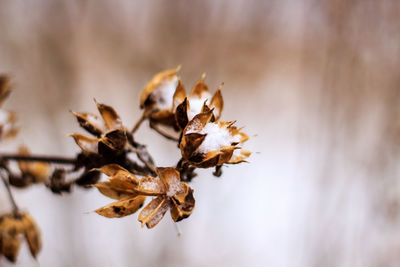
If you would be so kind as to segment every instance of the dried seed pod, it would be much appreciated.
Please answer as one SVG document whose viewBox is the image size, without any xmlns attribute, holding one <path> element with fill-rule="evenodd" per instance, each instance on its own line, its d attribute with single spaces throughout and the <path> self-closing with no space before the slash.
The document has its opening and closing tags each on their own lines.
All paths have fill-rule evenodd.
<svg viewBox="0 0 400 267">
<path fill-rule="evenodd" d="M 16 261 L 21 243 L 23 236 L 27 242 L 32 256 L 33 256 L 35 259 L 41 248 L 41 242 L 40 231 L 32 217 L 27 213 L 18 212 L 18 213 L 6 214 L 0 217 L 0 255 L 3 254 L 9 261 L 14 262 Z"/>
<path fill-rule="evenodd" d="M 247 135 L 243 133 L 233 125 L 235 122 L 227 122 L 221 121 L 213 122 L 213 110 L 209 110 L 209 111 L 198 114 L 188 123 L 183 132 L 180 144 L 181 153 L 183 158 L 192 165 L 201 168 L 206 168 L 220 166 L 225 163 L 237 163 L 245 161 L 245 158 L 240 156 L 241 155 L 251 155 L 246 151 L 242 152 L 240 147 L 238 145 L 244 142 L 248 139 Z M 241 151 L 239 155 L 235 150 Z"/>
<path fill-rule="evenodd" d="M 50 166 L 48 163 L 42 162 L 36 162 L 18 161 L 18 166 L 21 172 L 23 177 L 27 177 L 27 176 L 31 177 L 33 182 L 36 183 L 44 182 L 45 181 L 49 178 Z M 25 146 L 23 145 L 19 147 L 18 151 L 18 155 L 21 155 L 28 156 L 31 154 L 29 149 Z"/>
<path fill-rule="evenodd" d="M 94 136 L 94 137 L 83 135 L 78 133 L 70 134 L 74 139 L 77 145 L 81 148 L 84 153 L 91 154 L 98 154 L 107 157 L 113 157 L 121 154 L 124 150 L 127 141 L 126 130 L 118 114 L 112 107 L 99 103 L 95 101 L 99 112 L 101 116 L 101 118 L 94 114 L 88 113 L 81 113 L 71 112 L 77 118 L 79 125 Z"/>
</svg>

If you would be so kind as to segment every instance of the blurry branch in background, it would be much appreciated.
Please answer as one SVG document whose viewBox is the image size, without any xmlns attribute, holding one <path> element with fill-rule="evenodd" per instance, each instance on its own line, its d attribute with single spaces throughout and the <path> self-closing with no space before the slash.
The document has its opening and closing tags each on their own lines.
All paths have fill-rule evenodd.
<svg viewBox="0 0 400 267">
<path fill-rule="evenodd" d="M 74 133 L 70 134 L 82 151 L 73 157 L 41 155 L 33 155 L 26 146 L 20 146 L 16 153 L 0 153 L 0 174 L 8 193 L 13 212 L 0 217 L 0 238 L 3 255 L 11 261 L 15 262 L 20 242 L 19 232 L 25 234 L 34 258 L 40 250 L 40 241 L 39 230 L 27 213 L 21 213 L 15 202 L 10 186 L 25 188 L 33 184 L 43 184 L 55 194 L 70 193 L 72 186 L 87 188 L 95 187 L 104 195 L 117 201 L 96 210 L 98 214 L 109 218 L 122 217 L 133 214 L 143 206 L 146 197 L 153 198 L 140 212 L 138 220 L 149 228 L 156 226 L 169 209 L 174 223 L 190 216 L 195 206 L 194 191 L 188 184 L 196 175 L 195 168 L 215 168 L 215 176 L 221 176 L 223 165 L 245 162 L 251 153 L 241 148 L 249 137 L 234 125 L 235 121 L 227 122 L 219 120 L 223 107 L 223 100 L 220 88 L 212 96 L 204 80 L 205 74 L 194 87 L 190 95 L 186 95 L 181 79 L 178 74 L 179 67 L 156 74 L 143 90 L 140 100 L 140 107 L 144 110 L 143 115 L 131 130 L 127 129 L 113 107 L 95 101 L 99 114 L 72 112 L 79 124 L 89 135 Z M 164 137 L 175 142 L 182 156 L 173 167 L 159 167 L 144 144 L 139 143 L 134 137 L 134 133 L 144 121 L 149 121 L 149 127 Z M 5 111 L 4 121 L 0 124 L 1 134 L 5 137 L 15 136 L 15 116 Z M 3 101 L 9 93 L 10 85 L 8 78 L 1 76 L 0 100 Z M 109 181 L 98 182 L 102 173 L 109 177 Z M 18 170 L 12 169 L 8 163 L 12 161 L 17 162 Z M 12 235 L 11 240 L 7 241 L 8 235 Z M 2 227 L 3 221 L 8 222 Z M 21 230 L 12 232 L 16 228 Z"/>
</svg>

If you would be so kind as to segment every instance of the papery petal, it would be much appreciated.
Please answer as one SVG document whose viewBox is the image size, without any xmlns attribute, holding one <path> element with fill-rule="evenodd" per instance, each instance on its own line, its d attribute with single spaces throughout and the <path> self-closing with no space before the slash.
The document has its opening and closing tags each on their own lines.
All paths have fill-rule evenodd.
<svg viewBox="0 0 400 267">
<path fill-rule="evenodd" d="M 95 102 L 100 113 L 103 119 L 107 129 L 110 131 L 117 130 L 123 130 L 123 127 L 122 122 L 119 116 L 115 110 L 110 106 L 103 104 L 98 103 L 95 99 Z"/>
<path fill-rule="evenodd" d="M 181 79 L 179 79 L 179 82 L 177 87 L 173 96 L 173 110 L 175 110 L 178 105 L 182 103 L 186 97 L 186 93 L 183 85 Z"/>
<path fill-rule="evenodd" d="M 222 96 L 220 88 L 218 88 L 210 102 L 210 108 L 214 108 L 214 112 L 213 113 L 215 117 L 215 120 L 218 120 L 220 117 L 223 109 L 223 105 L 224 105 Z"/>
<path fill-rule="evenodd" d="M 2 105 L 4 101 L 9 95 L 11 91 L 10 92 L 11 84 L 8 76 L 4 75 L 0 75 L 0 106 Z"/>
<path fill-rule="evenodd" d="M 218 151 L 209 151 L 205 156 L 203 155 L 202 157 L 196 158 L 196 156 L 189 158 L 189 162 L 193 165 L 200 168 L 208 168 L 212 167 L 217 166 L 222 152 Z M 201 161 L 198 160 L 201 159 Z"/>
<path fill-rule="evenodd" d="M 182 193 L 184 189 L 181 184 L 180 181 L 180 173 L 176 170 L 173 168 L 157 168 L 156 171 L 157 174 L 166 187 L 166 192 L 167 196 L 171 197 L 172 196 L 179 193 Z"/>
<path fill-rule="evenodd" d="M 100 118 L 96 115 L 91 113 L 77 113 L 72 111 L 72 114 L 76 117 L 78 122 L 82 128 L 83 128 L 90 133 L 98 137 L 100 137 L 102 133 L 106 131 L 106 127 L 102 119 Z"/>
<path fill-rule="evenodd" d="M 124 131 L 120 130 L 115 130 L 110 132 L 109 132 L 103 137 L 99 140 L 98 152 L 103 155 L 107 155 L 108 153 L 117 154 L 122 153 L 125 147 L 127 140 L 126 134 Z"/>
<path fill-rule="evenodd" d="M 19 251 L 21 243 L 21 238 L 17 235 L 11 235 L 8 233 L 3 233 L 2 232 L 0 240 L 1 238 L 0 250 L 1 252 L 9 261 L 14 262 L 16 261 Z"/>
<path fill-rule="evenodd" d="M 180 145 L 180 147 L 182 156 L 186 159 L 190 158 L 197 149 L 199 147 L 206 137 L 206 134 L 195 133 L 191 133 L 183 136 Z"/>
<path fill-rule="evenodd" d="M 99 191 L 99 192 L 108 197 L 114 199 L 118 200 L 132 196 L 130 197 L 137 195 L 137 193 L 131 189 L 118 186 L 120 184 L 114 184 L 110 182 L 100 182 L 93 185 L 93 187 L 96 187 Z"/>
<path fill-rule="evenodd" d="M 189 122 L 188 117 L 189 102 L 188 101 L 186 97 L 183 102 L 177 106 L 176 110 L 175 111 L 175 119 L 180 129 L 183 130 Z"/>
<path fill-rule="evenodd" d="M 143 227 L 146 223 L 147 228 L 152 228 L 159 223 L 167 211 L 170 206 L 170 202 L 168 198 L 161 196 L 158 197 L 154 198 L 145 208 L 144 207 L 139 215 L 138 221 L 139 220 L 142 224 Z"/>
<path fill-rule="evenodd" d="M 235 151 L 231 158 L 227 163 L 230 164 L 236 164 L 244 162 L 247 162 L 247 158 L 250 157 L 251 153 L 250 151 L 245 150 L 241 149 L 237 155 Z"/>
<path fill-rule="evenodd" d="M 184 135 L 197 132 L 200 132 L 206 124 L 212 120 L 213 114 L 213 110 L 208 110 L 210 111 L 198 114 L 190 121 L 189 122 L 184 130 Z"/>
<path fill-rule="evenodd" d="M 137 186 L 139 183 L 139 179 L 134 175 L 119 165 L 117 164 L 108 164 L 99 169 L 95 169 L 105 174 L 110 177 L 111 186 L 115 188 L 123 188 L 135 190 Z"/>
<path fill-rule="evenodd" d="M 94 137 L 89 137 L 81 134 L 75 133 L 74 134 L 70 134 L 74 139 L 76 143 L 84 152 L 91 153 L 98 153 L 98 143 L 99 139 Z"/>
<path fill-rule="evenodd" d="M 138 187 L 137 186 L 136 190 L 139 194 L 148 195 L 154 195 L 152 196 L 165 194 L 166 190 L 166 188 L 162 180 L 161 180 L 157 178 L 149 177 L 145 177 L 140 180 Z"/>
<path fill-rule="evenodd" d="M 239 149 L 238 147 L 232 146 L 224 146 L 226 147 L 221 147 L 221 154 L 217 165 L 221 165 L 226 162 L 228 162 L 231 158 L 235 149 Z"/>
<path fill-rule="evenodd" d="M 171 215 L 172 219 L 176 222 L 186 218 L 189 217 L 193 210 L 195 206 L 195 200 L 193 196 L 193 189 L 192 189 L 185 183 L 181 183 L 184 188 L 184 189 L 183 193 L 176 195 L 173 198 L 172 196 Z"/>
<path fill-rule="evenodd" d="M 199 98 L 202 98 L 203 94 L 209 93 L 209 91 L 208 87 L 204 82 L 206 74 L 204 73 L 201 78 L 196 84 L 193 89 L 191 93 L 191 96 L 195 96 Z"/>
<path fill-rule="evenodd" d="M 136 196 L 132 197 L 129 197 L 110 204 L 99 209 L 95 210 L 95 212 L 102 216 L 109 218 L 117 218 L 122 217 L 133 214 L 135 212 L 142 207 L 143 203 L 145 199 L 145 196 Z"/>
</svg>

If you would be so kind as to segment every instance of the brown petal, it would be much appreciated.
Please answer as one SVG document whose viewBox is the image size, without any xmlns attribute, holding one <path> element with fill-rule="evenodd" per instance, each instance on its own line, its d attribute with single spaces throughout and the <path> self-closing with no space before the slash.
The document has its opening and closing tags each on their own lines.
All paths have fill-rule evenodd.
<svg viewBox="0 0 400 267">
<path fill-rule="evenodd" d="M 123 130 L 123 127 L 122 122 L 119 116 L 114 109 L 110 106 L 103 104 L 98 103 L 95 99 L 95 102 L 100 113 L 103 119 L 107 129 L 110 131 L 117 130 Z"/>
<path fill-rule="evenodd" d="M 35 258 L 41 249 L 41 242 L 40 231 L 35 222 L 31 216 L 27 214 L 25 214 L 22 220 L 23 221 L 24 229 L 24 234 L 26 239 L 32 256 Z"/>
<path fill-rule="evenodd" d="M 96 187 L 99 191 L 99 192 L 108 197 L 114 199 L 119 200 L 127 197 L 136 195 L 136 193 L 132 190 L 126 188 L 122 188 L 115 185 L 110 182 L 100 182 L 93 185 L 93 187 Z"/>
<path fill-rule="evenodd" d="M 172 196 L 176 194 L 182 193 L 184 189 L 181 184 L 180 181 L 180 173 L 176 170 L 173 168 L 157 168 L 156 171 L 157 174 L 166 187 L 166 192 L 167 196 Z"/>
<path fill-rule="evenodd" d="M 222 96 L 220 88 L 218 88 L 213 97 L 211 100 L 210 105 L 211 108 L 214 108 L 214 112 L 213 113 L 215 117 L 215 120 L 218 120 L 220 117 L 223 109 L 223 105 L 224 105 Z"/>
<path fill-rule="evenodd" d="M 181 103 L 183 102 L 186 97 L 186 93 L 183 85 L 181 79 L 179 79 L 179 82 L 177 87 L 173 96 L 173 110 L 175 110 L 177 106 Z"/>
<path fill-rule="evenodd" d="M 183 102 L 176 107 L 175 114 L 175 118 L 178 125 L 181 130 L 183 130 L 186 126 L 188 123 L 188 115 L 187 111 L 189 108 L 189 103 L 186 97 Z"/>
<path fill-rule="evenodd" d="M 127 141 L 127 137 L 125 131 L 119 130 L 118 129 L 113 131 L 109 132 L 103 137 L 99 140 L 98 152 L 102 155 L 106 155 L 108 153 L 118 154 L 122 153 L 125 147 Z"/>
<path fill-rule="evenodd" d="M 45 180 L 49 177 L 50 166 L 48 163 L 42 162 L 36 162 L 18 161 L 18 166 L 22 173 L 30 175 L 34 178 L 34 182 L 36 183 L 41 182 Z M 30 155 L 30 151 L 29 150 L 26 146 L 23 145 L 19 147 L 18 151 L 18 155 Z"/>
<path fill-rule="evenodd" d="M 200 168 L 207 168 L 214 167 L 218 165 L 219 159 L 222 153 L 218 151 L 209 151 L 206 155 L 206 156 L 201 159 L 203 160 L 199 162 L 197 159 L 191 158 L 189 160 L 190 164 Z"/>
<path fill-rule="evenodd" d="M 103 121 L 96 115 L 91 113 L 80 113 L 72 112 L 72 114 L 76 117 L 78 122 L 82 128 L 83 128 L 90 133 L 98 137 L 100 137 L 102 133 L 106 131 L 106 126 L 105 126 Z"/>
<path fill-rule="evenodd" d="M 16 261 L 19 250 L 20 249 L 21 241 L 20 237 L 17 235 L 11 235 L 7 233 L 3 233 L 1 237 L 1 247 L 0 249 L 2 253 L 9 261 L 14 262 Z"/>
<path fill-rule="evenodd" d="M 73 137 L 76 143 L 84 152 L 89 153 L 98 153 L 98 143 L 99 139 L 94 137 L 90 137 L 80 134 L 76 133 L 68 135 Z"/>
<path fill-rule="evenodd" d="M 226 147 L 221 147 L 221 154 L 217 165 L 221 165 L 226 162 L 228 162 L 231 158 L 235 149 L 239 149 L 238 147 L 232 146 L 224 146 Z"/>
<path fill-rule="evenodd" d="M 109 218 L 118 218 L 133 214 L 135 212 L 142 207 L 143 203 L 145 199 L 145 196 L 135 196 L 133 197 L 129 197 L 110 204 L 99 209 L 95 210 L 95 212 L 102 216 Z"/>
<path fill-rule="evenodd" d="M 191 133 L 189 134 L 184 135 L 181 141 L 180 146 L 182 156 L 186 159 L 188 159 L 193 156 L 193 154 L 201 144 L 204 140 L 207 134 Z"/>
<path fill-rule="evenodd" d="M 172 198 L 171 215 L 172 219 L 176 222 L 186 218 L 189 217 L 193 210 L 195 206 L 195 200 L 193 196 L 193 189 L 190 188 L 186 183 L 182 183 L 183 187 L 184 187 L 184 191 L 182 194 L 176 195 Z"/>
<path fill-rule="evenodd" d="M 158 122 L 162 124 L 170 126 L 174 126 L 175 122 L 174 114 L 169 110 L 163 109 L 165 110 L 162 110 L 154 112 L 151 113 L 150 117 L 152 121 Z"/>
<path fill-rule="evenodd" d="M 136 190 L 139 194 L 148 195 L 152 195 L 152 196 L 165 194 L 166 190 L 166 188 L 162 180 L 161 180 L 157 178 L 149 177 L 145 177 L 140 180 L 138 187 L 137 186 Z"/>
<path fill-rule="evenodd" d="M 204 73 L 201 78 L 196 84 L 193 89 L 191 93 L 191 96 L 198 96 L 196 97 L 201 98 L 204 93 L 209 93 L 209 91 L 208 87 L 204 82 L 206 74 Z"/>
<path fill-rule="evenodd" d="M 251 153 L 250 151 L 244 150 L 240 150 L 240 155 L 232 155 L 231 159 L 226 163 L 231 164 L 236 164 L 244 162 L 247 162 L 246 158 L 250 157 Z"/>
<path fill-rule="evenodd" d="M 189 122 L 184 130 L 184 133 L 185 135 L 189 133 L 195 132 L 199 132 L 204 128 L 206 124 L 212 120 L 213 116 L 213 110 L 209 110 L 208 112 L 200 113 L 198 114 Z"/>
<path fill-rule="evenodd" d="M 9 95 L 11 91 L 10 88 L 11 88 L 11 84 L 8 76 L 4 75 L 0 75 L 0 106 L 2 105 L 5 100 Z"/>
<path fill-rule="evenodd" d="M 139 216 L 138 220 L 142 223 L 142 227 L 146 224 L 147 228 L 152 228 L 159 223 L 159 222 L 163 217 L 168 209 L 170 205 L 170 202 L 168 198 L 161 196 L 154 198 L 145 208 L 144 207 L 139 215 Z"/>
<path fill-rule="evenodd" d="M 147 108 L 151 108 L 151 106 L 155 103 L 152 103 L 151 99 L 151 95 L 155 88 L 160 85 L 163 81 L 167 80 L 171 80 L 174 76 L 176 76 L 180 68 L 180 66 L 176 67 L 178 68 L 165 70 L 154 75 L 152 79 L 147 84 L 145 88 L 142 92 L 140 98 L 140 107 L 142 108 L 146 107 Z"/>
<path fill-rule="evenodd" d="M 116 188 L 125 188 L 133 190 L 135 190 L 137 186 L 139 183 L 139 179 L 134 175 L 119 165 L 117 164 L 108 164 L 99 169 L 95 169 L 105 174 L 110 177 L 110 181 L 113 187 Z"/>
</svg>

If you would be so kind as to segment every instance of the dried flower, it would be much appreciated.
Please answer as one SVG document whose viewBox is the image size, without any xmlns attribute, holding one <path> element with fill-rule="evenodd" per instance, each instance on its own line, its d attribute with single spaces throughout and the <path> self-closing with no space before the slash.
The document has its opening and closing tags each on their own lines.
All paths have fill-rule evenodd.
<svg viewBox="0 0 400 267">
<path fill-rule="evenodd" d="M 98 169 L 110 177 L 108 182 L 100 182 L 94 185 L 104 196 L 119 200 L 115 202 L 96 210 L 97 214 L 110 218 L 127 216 L 137 211 L 142 205 L 146 196 L 156 196 L 141 212 L 138 220 L 149 228 L 153 228 L 161 220 L 168 209 L 170 209 L 172 219 L 176 222 L 188 217 L 194 209 L 195 201 L 193 197 L 193 190 L 185 183 L 180 182 L 180 174 L 174 168 L 156 168 L 158 178 L 150 177 L 146 177 L 139 179 L 133 174 L 116 164 L 110 164 Z"/>
<path fill-rule="evenodd" d="M 194 87 L 190 95 L 185 97 L 184 101 L 177 106 L 175 113 L 176 120 L 179 127 L 183 130 L 186 126 L 188 122 L 194 118 L 194 116 L 200 113 L 210 111 L 208 110 L 213 109 L 213 120 L 217 120 L 220 118 L 223 108 L 223 100 L 220 86 L 212 97 L 207 85 L 204 83 L 205 75 L 204 73 L 201 78 Z"/>
<path fill-rule="evenodd" d="M 225 163 L 237 163 L 245 161 L 245 155 L 249 155 L 246 151 L 241 158 L 237 153 L 233 158 L 234 151 L 240 149 L 239 144 L 245 142 L 248 138 L 248 136 L 240 131 L 237 127 L 233 126 L 234 122 L 229 122 L 221 121 L 213 122 L 213 110 L 209 110 L 209 111 L 198 114 L 188 123 L 184 130 L 180 145 L 181 153 L 183 158 L 192 165 L 201 168 L 207 168 L 216 166 L 220 166 Z"/>
<path fill-rule="evenodd" d="M 7 214 L 0 217 L 0 254 L 3 254 L 10 262 L 15 262 L 18 254 L 22 239 L 21 240 L 21 236 L 24 236 L 27 242 L 32 256 L 33 256 L 35 259 L 41 248 L 41 243 L 40 232 L 35 222 L 31 216 L 27 213 L 23 213 L 19 212 L 18 214 Z"/>
<path fill-rule="evenodd" d="M 163 124 L 167 126 L 175 127 L 176 123 L 175 122 L 174 111 L 178 105 L 185 99 L 185 93 L 181 79 L 177 74 L 180 68 L 180 65 L 175 69 L 171 69 L 165 70 L 155 75 L 147 84 L 140 97 L 140 107 L 145 110 L 145 116 L 149 118 L 151 122 Z"/>
<path fill-rule="evenodd" d="M 18 166 L 22 174 L 23 178 L 23 179 L 30 180 L 35 183 L 38 183 L 43 182 L 47 180 L 49 176 L 50 166 L 48 163 L 42 162 L 38 162 L 18 161 Z M 25 146 L 20 146 L 18 151 L 18 155 L 28 156 L 31 154 L 29 149 Z"/>
<path fill-rule="evenodd" d="M 16 117 L 17 119 L 15 112 L 2 109 L 0 109 L 0 140 L 2 140 L 15 137 L 16 136 L 18 132 L 18 128 L 16 126 Z M 0 75 L 0 106 L 3 106 L 2 105 L 10 93 L 11 91 L 10 92 L 11 85 L 8 77 L 4 75 Z"/>
<path fill-rule="evenodd" d="M 156 171 L 159 178 L 147 177 L 141 178 L 137 191 L 141 194 L 156 196 L 141 212 L 138 219 L 142 224 L 142 227 L 145 223 L 148 228 L 152 228 L 158 224 L 169 208 L 173 221 L 177 222 L 190 216 L 195 206 L 195 200 L 193 196 L 193 190 L 185 183 L 180 181 L 180 173 L 173 168 L 157 168 Z"/>
<path fill-rule="evenodd" d="M 127 142 L 126 131 L 119 116 L 113 108 L 104 104 L 100 104 L 96 102 L 97 107 L 101 116 L 101 118 L 94 114 L 90 113 L 80 113 L 72 112 L 76 117 L 81 127 L 96 137 L 83 135 L 77 133 L 71 134 L 77 144 L 84 152 L 105 155 L 109 154 L 116 155 L 120 154 L 124 150 L 126 142 Z"/>
<path fill-rule="evenodd" d="M 139 183 L 139 179 L 127 170 L 116 164 L 110 164 L 98 169 L 98 170 L 110 177 L 108 182 L 100 182 L 93 185 L 95 187 L 104 195 L 110 198 L 119 200 L 96 210 L 98 214 L 108 218 L 123 217 L 131 214 L 137 211 L 142 206 L 146 196 L 139 195 L 136 189 Z"/>
</svg>

